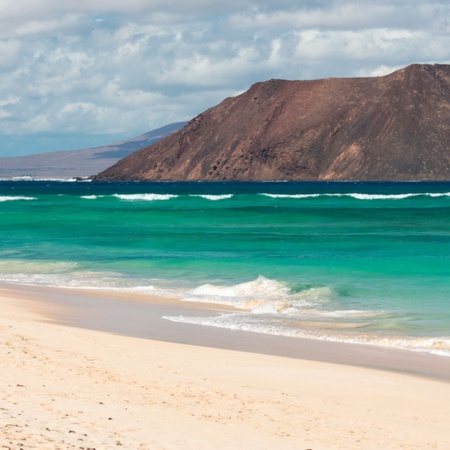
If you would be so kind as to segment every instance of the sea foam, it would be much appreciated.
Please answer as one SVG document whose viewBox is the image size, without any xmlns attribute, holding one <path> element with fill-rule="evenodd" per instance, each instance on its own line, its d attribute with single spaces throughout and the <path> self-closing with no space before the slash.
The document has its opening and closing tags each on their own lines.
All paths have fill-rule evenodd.
<svg viewBox="0 0 450 450">
<path fill-rule="evenodd" d="M 259 319 L 257 315 L 251 315 L 243 313 L 234 313 L 205 317 L 179 316 L 163 316 L 162 318 L 168 321 L 220 328 L 294 338 L 312 339 L 324 341 L 376 346 L 428 353 L 450 357 L 450 337 L 416 337 L 395 335 L 395 336 L 384 337 L 375 333 L 350 333 L 351 329 L 360 327 L 351 324 L 340 326 L 330 323 L 321 324 L 317 322 L 310 324 L 305 321 L 300 328 L 298 321 L 293 327 L 284 320 L 268 321 L 266 317 Z"/>
<path fill-rule="evenodd" d="M 5 181 L 36 182 L 46 181 L 53 182 L 91 182 L 92 180 L 88 178 L 75 178 L 71 177 L 67 178 L 42 177 L 36 176 L 21 176 L 17 177 L 5 178 L 0 178 L 0 181 Z"/>
<path fill-rule="evenodd" d="M 86 196 L 81 196 L 81 198 L 85 199 L 94 200 L 98 198 L 105 197 L 101 195 L 100 196 L 96 195 L 84 195 Z"/>
<path fill-rule="evenodd" d="M 296 199 L 315 198 L 319 197 L 323 194 L 280 194 L 262 193 L 261 195 L 272 198 L 285 198 Z"/>
<path fill-rule="evenodd" d="M 210 195 L 202 194 L 200 195 L 191 195 L 194 197 L 200 197 L 209 200 L 213 201 L 224 200 L 229 199 L 233 197 L 233 194 L 212 195 Z"/>
<path fill-rule="evenodd" d="M 442 193 L 415 193 L 393 194 L 377 194 L 355 193 L 334 193 L 312 194 L 277 194 L 265 193 L 259 194 L 268 197 L 278 199 L 304 199 L 324 197 L 347 197 L 359 200 L 401 200 L 414 197 L 428 196 L 433 198 L 444 197 L 450 197 L 450 192 L 444 192 Z"/>
<path fill-rule="evenodd" d="M 398 200 L 425 195 L 423 194 L 418 194 L 420 193 L 415 194 L 411 193 L 407 194 L 368 194 L 352 193 L 350 194 L 346 194 L 350 197 L 360 200 Z"/>
<path fill-rule="evenodd" d="M 37 198 L 36 197 L 20 196 L 0 196 L 0 202 L 12 201 L 16 201 L 25 200 L 23 201 L 37 200 Z"/>
<path fill-rule="evenodd" d="M 166 200 L 170 200 L 170 199 L 178 197 L 177 195 L 167 194 L 157 194 L 150 193 L 146 194 L 114 194 L 111 196 L 118 198 L 122 200 L 131 201 L 145 201 Z"/>
<path fill-rule="evenodd" d="M 307 289 L 297 292 L 293 292 L 287 283 L 274 280 L 259 276 L 256 280 L 229 286 L 206 284 L 198 287 L 186 293 L 183 297 L 183 301 L 199 302 L 231 306 L 238 309 L 249 310 L 256 314 L 264 314 L 268 313 L 297 315 L 306 308 L 310 309 L 327 303 L 334 295 L 333 290 L 329 287 L 320 287 Z"/>
</svg>

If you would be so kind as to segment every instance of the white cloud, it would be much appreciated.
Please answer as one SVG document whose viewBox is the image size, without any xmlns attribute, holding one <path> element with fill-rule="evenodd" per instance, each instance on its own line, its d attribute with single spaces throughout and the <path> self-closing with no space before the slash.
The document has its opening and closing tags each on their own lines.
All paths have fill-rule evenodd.
<svg viewBox="0 0 450 450">
<path fill-rule="evenodd" d="M 20 97 L 10 96 L 8 98 L 0 99 L 0 120 L 3 119 L 10 118 L 13 114 L 11 111 L 11 107 L 18 104 L 20 101 Z"/>
<path fill-rule="evenodd" d="M 0 134 L 53 133 L 77 132 L 84 135 L 123 133 L 132 136 L 171 122 L 188 119 L 230 96 L 243 91 L 255 82 L 273 78 L 299 79 L 328 77 L 381 75 L 414 62 L 450 62 L 450 6 L 443 0 L 352 1 L 342 0 L 278 0 L 212 2 L 208 0 L 177 1 L 155 0 L 66 0 L 0 0 Z M 9 98 L 21 100 L 2 104 Z"/>
<path fill-rule="evenodd" d="M 342 4 L 332 5 L 328 8 L 306 8 L 290 10 L 286 11 L 260 12 L 258 10 L 241 14 L 233 15 L 230 19 L 230 24 L 238 28 L 263 28 L 268 29 L 305 28 L 346 28 L 357 29 L 370 27 L 382 22 L 387 23 L 395 21 L 395 7 L 387 4 L 373 3 L 367 4 L 363 7 L 357 3 L 346 3 Z"/>
<path fill-rule="evenodd" d="M 167 100 L 165 96 L 159 92 L 142 91 L 137 89 L 133 90 L 125 90 L 120 87 L 116 80 L 109 81 L 107 85 L 103 86 L 99 93 L 105 104 L 122 109 L 126 109 L 132 111 L 148 107 L 149 105 L 160 104 Z"/>
<path fill-rule="evenodd" d="M 257 6 L 251 10 L 230 15 L 229 23 L 232 27 L 243 29 L 257 29 L 272 30 L 317 28 L 322 29 L 338 29 L 353 30 L 384 27 L 391 28 L 422 28 L 431 26 L 437 28 L 441 26 L 448 27 L 450 15 L 450 6 L 447 1 L 442 0 L 431 3 L 421 0 L 415 2 L 389 1 L 341 1 L 315 2 L 311 5 L 302 5 L 302 1 L 296 4 L 292 2 L 291 8 L 276 10 L 264 10 Z"/>
<path fill-rule="evenodd" d="M 418 44 L 423 43 L 426 36 L 421 32 L 413 32 L 406 30 L 374 29 L 369 30 L 347 31 L 338 31 L 334 30 L 328 31 L 310 30 L 298 33 L 298 44 L 296 50 L 296 57 L 317 58 L 342 58 L 356 60 L 367 60 L 383 58 L 387 59 L 404 57 L 407 54 L 414 54 L 418 55 L 422 52 Z"/>
<path fill-rule="evenodd" d="M 4 99 L 0 99 L 0 107 L 8 106 L 9 105 L 13 105 L 19 103 L 20 99 L 20 97 L 9 96 L 9 97 Z"/>
<path fill-rule="evenodd" d="M 369 70 L 363 69 L 359 70 L 356 74 L 357 77 L 378 77 L 387 75 L 393 72 L 402 68 L 401 66 L 391 66 L 381 65 L 377 67 Z"/>
<path fill-rule="evenodd" d="M 259 64 L 261 60 L 261 56 L 255 47 L 245 47 L 241 48 L 237 48 L 231 56 L 220 58 L 220 59 L 197 53 L 180 58 L 175 61 L 174 65 L 161 74 L 158 78 L 159 84 L 177 84 L 182 83 L 188 86 L 196 86 L 203 87 L 214 86 L 218 87 L 223 86 L 229 86 L 235 83 L 237 78 L 243 74 L 253 70 L 254 66 Z"/>
</svg>

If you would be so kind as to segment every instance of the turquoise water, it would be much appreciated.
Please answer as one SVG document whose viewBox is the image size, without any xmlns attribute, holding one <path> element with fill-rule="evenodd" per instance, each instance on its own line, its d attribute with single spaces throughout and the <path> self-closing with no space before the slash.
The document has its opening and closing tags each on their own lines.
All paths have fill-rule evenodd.
<svg viewBox="0 0 450 450">
<path fill-rule="evenodd" d="M 450 355 L 450 183 L 118 183 L 2 181 L 0 187 L 0 282 L 99 289 L 110 289 L 176 296 L 185 301 L 198 301 L 228 305 L 237 308 L 231 312 L 212 317 L 167 317 L 168 320 L 286 335 L 391 346 Z"/>
</svg>

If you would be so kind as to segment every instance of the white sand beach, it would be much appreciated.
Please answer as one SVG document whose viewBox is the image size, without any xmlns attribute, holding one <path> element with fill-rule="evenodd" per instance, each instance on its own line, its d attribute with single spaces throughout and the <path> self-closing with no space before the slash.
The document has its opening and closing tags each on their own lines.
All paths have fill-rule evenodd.
<svg viewBox="0 0 450 450">
<path fill-rule="evenodd" d="M 55 303 L 50 312 L 48 304 L 29 294 L 30 290 L 3 287 L 0 291 L 0 352 L 0 449 L 149 449 L 347 449 L 450 449 L 449 419 L 450 415 L 450 384 L 448 380 L 346 365 L 208 347 L 208 341 L 204 346 L 173 343 L 133 337 L 63 325 L 55 321 L 55 314 L 64 314 L 64 308 Z M 108 293 L 97 294 L 108 299 Z"/>
</svg>

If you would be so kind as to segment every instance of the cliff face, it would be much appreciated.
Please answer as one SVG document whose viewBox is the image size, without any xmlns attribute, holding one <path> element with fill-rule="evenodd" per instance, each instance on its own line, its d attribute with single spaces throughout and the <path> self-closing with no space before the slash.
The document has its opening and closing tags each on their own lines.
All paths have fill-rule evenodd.
<svg viewBox="0 0 450 450">
<path fill-rule="evenodd" d="M 239 96 L 227 99 L 193 119 L 181 130 L 151 146 L 133 153 L 97 176 L 97 180 L 345 180 L 450 180 L 450 65 L 413 65 L 383 77 L 295 81 L 273 80 L 253 85 L 248 91 Z"/>
</svg>

